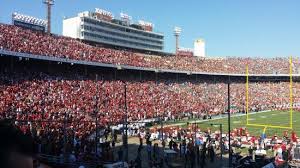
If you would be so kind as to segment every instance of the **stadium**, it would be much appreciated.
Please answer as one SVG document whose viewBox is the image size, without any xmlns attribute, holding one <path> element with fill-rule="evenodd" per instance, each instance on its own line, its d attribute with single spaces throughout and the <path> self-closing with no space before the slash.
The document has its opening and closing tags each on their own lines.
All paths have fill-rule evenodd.
<svg viewBox="0 0 300 168">
<path fill-rule="evenodd" d="M 83 12 L 72 18 L 64 19 L 63 35 L 58 35 L 50 32 L 50 20 L 46 21 L 16 13 L 12 15 L 13 23 L 0 23 L 0 110 L 1 128 L 11 124 L 33 140 L 35 165 L 53 167 L 166 167 L 262 167 L 267 166 L 280 167 L 297 165 L 300 158 L 299 142 L 300 127 L 298 123 L 300 118 L 300 77 L 299 72 L 300 62 L 298 57 L 266 58 L 252 58 L 236 57 L 216 58 L 204 57 L 202 49 L 197 57 L 188 49 L 180 49 L 176 40 L 176 53 L 163 52 L 164 35 L 154 32 L 151 23 L 142 21 L 137 24 L 129 24 L 131 17 L 123 13 L 120 20 L 113 18 L 110 12 L 100 9 L 91 12 Z M 174 30 L 174 34 L 177 38 L 181 31 L 177 26 Z M 47 1 L 50 10 L 52 1 Z"/>
</svg>

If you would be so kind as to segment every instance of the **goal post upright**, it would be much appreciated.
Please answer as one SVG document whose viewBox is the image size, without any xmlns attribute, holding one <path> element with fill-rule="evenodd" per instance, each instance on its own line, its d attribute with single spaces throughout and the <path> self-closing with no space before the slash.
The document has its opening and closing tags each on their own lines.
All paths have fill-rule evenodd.
<svg viewBox="0 0 300 168">
<path fill-rule="evenodd" d="M 248 63 L 246 66 L 246 122 L 247 126 L 249 123 L 249 119 L 248 121 L 249 117 L 249 113 L 248 115 L 249 111 L 249 103 L 248 105 L 249 101 L 249 91 L 248 93 L 249 85 L 249 76 L 248 67 Z"/>
<path fill-rule="evenodd" d="M 292 75 L 293 71 L 292 66 L 292 57 L 291 55 L 289 61 L 290 65 L 289 72 L 290 83 L 290 87 L 289 91 L 290 89 L 290 95 L 289 93 L 290 97 L 290 129 L 294 128 L 293 127 L 293 84 Z"/>
<path fill-rule="evenodd" d="M 265 128 L 264 131 L 268 128 L 272 128 L 287 129 L 293 129 L 293 82 L 292 75 L 293 71 L 292 62 L 292 56 L 290 56 L 289 61 L 289 100 L 290 98 L 289 105 L 290 103 L 289 110 L 289 115 L 290 113 L 289 122 L 289 126 L 272 125 L 264 124 L 259 124 L 249 123 L 249 67 L 247 63 L 246 67 L 246 126 L 263 127 Z"/>
</svg>

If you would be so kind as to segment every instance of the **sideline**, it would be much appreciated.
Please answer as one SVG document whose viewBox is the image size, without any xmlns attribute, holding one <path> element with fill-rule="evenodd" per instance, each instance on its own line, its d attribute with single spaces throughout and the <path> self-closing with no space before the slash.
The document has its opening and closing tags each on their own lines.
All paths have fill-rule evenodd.
<svg viewBox="0 0 300 168">
<path fill-rule="evenodd" d="M 211 118 L 213 119 L 209 119 L 201 120 L 202 119 L 196 120 L 185 120 L 177 121 L 180 123 L 165 123 L 163 127 L 176 126 L 184 125 L 188 122 L 195 123 L 199 123 L 211 121 L 223 119 L 227 118 L 227 115 L 225 114 L 223 114 L 218 116 Z M 249 115 L 253 115 L 262 113 L 273 112 L 278 110 L 271 111 L 273 110 L 267 110 L 265 111 L 253 112 L 249 113 Z M 245 114 L 247 113 L 242 114 L 238 113 L 239 114 L 234 114 L 230 116 L 233 117 L 239 117 L 247 115 Z M 149 128 L 155 127 L 153 126 Z M 279 109 L 278 111 L 280 111 Z"/>
</svg>

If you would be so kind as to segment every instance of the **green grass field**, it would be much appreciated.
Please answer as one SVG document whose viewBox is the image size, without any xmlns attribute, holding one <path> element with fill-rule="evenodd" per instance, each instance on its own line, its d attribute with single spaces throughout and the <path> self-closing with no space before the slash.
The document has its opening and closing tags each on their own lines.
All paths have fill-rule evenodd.
<svg viewBox="0 0 300 168">
<path fill-rule="evenodd" d="M 253 113 L 249 115 L 249 124 L 259 124 L 270 125 L 288 127 L 290 126 L 290 112 L 288 111 L 271 111 L 269 112 L 265 112 Z M 231 129 L 235 128 L 246 127 L 252 136 L 253 135 L 260 135 L 263 131 L 264 127 L 250 126 L 246 126 L 246 115 L 241 115 L 243 116 L 235 116 L 231 117 Z M 227 118 L 224 118 L 220 119 L 215 119 L 203 121 L 196 121 L 197 122 L 199 127 L 203 129 L 205 129 L 209 127 L 213 130 L 216 130 L 220 128 L 216 127 L 212 127 L 210 123 L 219 124 L 223 124 L 223 131 L 227 132 L 228 128 L 228 122 Z M 298 136 L 300 135 L 300 112 L 293 111 L 293 130 L 296 131 Z M 288 130 L 289 132 L 292 131 L 288 129 L 276 128 L 267 128 L 266 130 L 266 134 L 267 136 L 271 136 L 275 134 L 275 133 L 279 136 L 283 136 L 283 131 Z M 182 126 L 182 127 L 186 127 L 186 120 L 185 123 L 181 122 Z M 192 123 L 196 120 L 189 120 L 188 122 Z M 179 124 L 181 123 L 176 122 Z"/>
</svg>

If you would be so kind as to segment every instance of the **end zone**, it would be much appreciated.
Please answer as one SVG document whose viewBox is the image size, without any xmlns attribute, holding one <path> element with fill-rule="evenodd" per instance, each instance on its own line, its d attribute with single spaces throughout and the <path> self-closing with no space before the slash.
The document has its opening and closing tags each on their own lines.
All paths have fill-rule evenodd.
<svg viewBox="0 0 300 168">
<path fill-rule="evenodd" d="M 290 57 L 289 60 L 289 76 L 290 82 L 289 86 L 290 108 L 289 107 L 290 121 L 289 126 L 272 125 L 266 124 L 257 124 L 249 123 L 250 119 L 249 118 L 249 76 L 248 65 L 246 65 L 246 126 L 264 127 L 264 130 L 265 132 L 266 128 L 271 128 L 288 129 L 293 129 L 293 94 L 293 90 L 292 69 L 292 57 Z"/>
</svg>

